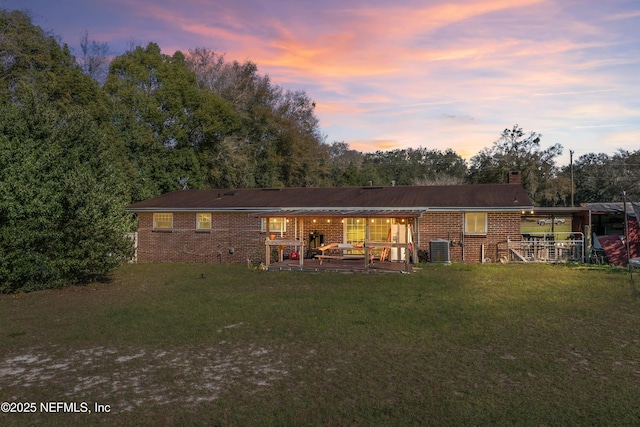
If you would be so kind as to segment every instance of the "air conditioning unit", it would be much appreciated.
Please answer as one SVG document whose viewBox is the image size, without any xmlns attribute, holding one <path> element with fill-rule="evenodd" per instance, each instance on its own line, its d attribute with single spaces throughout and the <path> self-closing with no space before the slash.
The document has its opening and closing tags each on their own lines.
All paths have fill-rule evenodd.
<svg viewBox="0 0 640 427">
<path fill-rule="evenodd" d="M 450 243 L 448 240 L 440 239 L 435 239 L 430 241 L 430 262 L 450 263 L 450 253 L 449 251 Z"/>
</svg>

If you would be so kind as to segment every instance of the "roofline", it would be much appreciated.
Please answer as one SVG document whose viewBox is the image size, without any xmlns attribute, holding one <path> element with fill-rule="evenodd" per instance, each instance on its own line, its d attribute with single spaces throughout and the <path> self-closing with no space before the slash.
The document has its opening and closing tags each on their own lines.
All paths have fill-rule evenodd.
<svg viewBox="0 0 640 427">
<path fill-rule="evenodd" d="M 583 212 L 587 212 L 591 209 L 584 207 L 535 207 L 534 210 L 540 213 L 572 213 Z"/>
<path fill-rule="evenodd" d="M 270 211 L 274 208 L 215 208 L 207 207 L 185 208 L 174 208 L 150 207 L 145 208 L 125 208 L 125 211 L 130 212 L 211 212 L 234 213 L 250 213 L 257 212 Z"/>
<path fill-rule="evenodd" d="M 516 212 L 536 210 L 534 206 L 511 206 L 509 207 L 444 207 L 433 207 L 428 209 L 429 212 Z"/>
<path fill-rule="evenodd" d="M 152 207 L 134 209 L 130 208 L 124 209 L 128 212 L 208 212 L 231 213 L 283 213 L 295 211 L 300 212 L 305 211 L 316 214 L 323 211 L 327 214 L 338 213 L 337 211 L 352 211 L 356 210 L 361 212 L 386 210 L 414 212 L 419 211 L 423 213 L 430 212 L 509 212 L 515 212 L 537 210 L 534 206 L 489 207 L 392 207 L 388 206 L 384 207 L 354 207 L 349 207 L 282 207 L 240 208 L 213 208 L 209 207 L 189 208 L 174 208 Z"/>
</svg>

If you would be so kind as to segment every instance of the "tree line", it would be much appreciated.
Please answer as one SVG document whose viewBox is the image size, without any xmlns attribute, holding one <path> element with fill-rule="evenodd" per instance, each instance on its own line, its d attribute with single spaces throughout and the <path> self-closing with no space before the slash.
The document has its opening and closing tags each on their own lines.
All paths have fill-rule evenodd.
<svg viewBox="0 0 640 427">
<path fill-rule="evenodd" d="M 452 149 L 411 148 L 365 153 L 350 149 L 346 142 L 327 142 L 315 113 L 316 103 L 302 90 L 286 89 L 259 72 L 256 63 L 231 61 L 211 49 L 197 48 L 167 56 L 156 43 L 133 45 L 124 53 L 112 58 L 107 44 L 90 40 L 87 32 L 81 39 L 78 57 L 58 37 L 33 24 L 28 13 L 0 9 L 0 291 L 5 292 L 84 282 L 106 273 L 128 256 L 131 244 L 121 236 L 132 228 L 132 221 L 123 211 L 127 204 L 181 188 L 209 188 L 384 185 L 438 185 L 504 182 L 510 170 L 520 170 L 525 188 L 538 205 L 567 206 L 573 194 L 576 203 L 618 201 L 623 190 L 637 199 L 640 152 L 621 151 L 615 155 L 591 154 L 579 157 L 573 166 L 574 189 L 571 193 L 570 168 L 557 166 L 556 161 L 563 149 L 558 143 L 547 149 L 540 148 L 541 134 L 524 132 L 518 125 L 504 131 L 494 143 L 467 162 Z"/>
</svg>

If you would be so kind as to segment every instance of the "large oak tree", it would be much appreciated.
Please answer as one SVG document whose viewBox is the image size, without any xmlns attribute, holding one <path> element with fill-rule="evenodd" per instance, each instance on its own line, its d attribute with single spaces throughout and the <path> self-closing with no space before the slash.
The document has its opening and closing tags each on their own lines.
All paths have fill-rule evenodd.
<svg viewBox="0 0 640 427">
<path fill-rule="evenodd" d="M 494 142 L 492 146 L 482 150 L 476 155 L 472 157 L 468 175 L 470 183 L 504 183 L 510 171 L 520 171 L 523 185 L 537 205 L 554 205 L 558 196 L 558 191 L 553 184 L 558 172 L 555 159 L 562 154 L 562 145 L 554 144 L 544 150 L 540 146 L 542 135 L 535 132 L 525 133 L 520 126 L 516 125 L 512 128 L 504 130 L 498 140 Z"/>
</svg>

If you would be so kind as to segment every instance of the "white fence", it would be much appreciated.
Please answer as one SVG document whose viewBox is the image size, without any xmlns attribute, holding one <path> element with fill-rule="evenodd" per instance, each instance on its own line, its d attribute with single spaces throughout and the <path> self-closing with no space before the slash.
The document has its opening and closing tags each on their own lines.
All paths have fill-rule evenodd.
<svg viewBox="0 0 640 427">
<path fill-rule="evenodd" d="M 585 258 L 585 241 L 583 233 L 577 233 L 558 232 L 554 233 L 540 233 L 525 235 L 509 236 L 507 242 L 507 262 L 541 262 L 545 263 L 574 262 L 584 262 Z"/>
<path fill-rule="evenodd" d="M 134 247 L 134 252 L 133 257 L 128 261 L 131 263 L 136 263 L 137 261 L 138 240 L 138 233 L 136 232 L 130 232 L 125 234 L 128 238 L 132 239 Z"/>
</svg>

